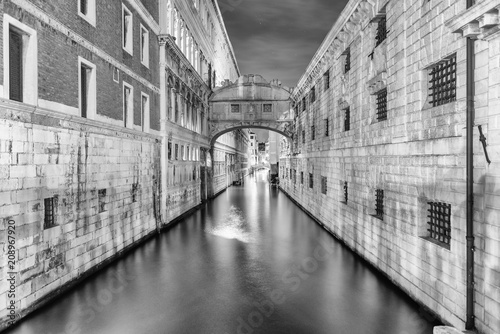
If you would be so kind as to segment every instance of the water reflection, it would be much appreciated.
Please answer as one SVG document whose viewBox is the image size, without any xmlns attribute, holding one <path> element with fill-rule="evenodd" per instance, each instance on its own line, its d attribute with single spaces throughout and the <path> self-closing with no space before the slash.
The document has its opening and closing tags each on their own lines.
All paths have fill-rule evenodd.
<svg viewBox="0 0 500 334">
<path fill-rule="evenodd" d="M 163 334 L 205 333 L 224 334 L 288 333 L 297 334 L 431 334 L 433 329 L 424 312 L 335 241 L 285 196 L 267 183 L 267 172 L 261 172 L 241 186 L 232 187 L 180 224 L 134 251 L 126 257 L 89 279 L 72 291 L 28 318 L 10 333 L 21 334 L 59 334 L 63 333 L 122 334 L 158 333 Z"/>
</svg>

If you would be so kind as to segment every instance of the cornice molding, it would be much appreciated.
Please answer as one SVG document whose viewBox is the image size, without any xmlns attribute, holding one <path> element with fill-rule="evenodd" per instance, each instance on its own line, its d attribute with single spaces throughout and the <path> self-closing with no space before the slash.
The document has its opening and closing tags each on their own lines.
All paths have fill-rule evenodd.
<svg viewBox="0 0 500 334">
<path fill-rule="evenodd" d="M 475 39 L 486 39 L 493 34 L 500 31 L 500 19 L 499 15 L 500 9 L 500 0 L 484 0 L 477 3 L 473 6 L 463 11 L 445 23 L 446 26 L 454 33 L 460 33 L 463 37 L 467 37 Z"/>
<path fill-rule="evenodd" d="M 142 19 L 146 22 L 157 36 L 160 32 L 160 27 L 158 23 L 139 0 L 128 0 L 128 1 L 134 9 L 137 13 L 138 12 Z"/>
</svg>

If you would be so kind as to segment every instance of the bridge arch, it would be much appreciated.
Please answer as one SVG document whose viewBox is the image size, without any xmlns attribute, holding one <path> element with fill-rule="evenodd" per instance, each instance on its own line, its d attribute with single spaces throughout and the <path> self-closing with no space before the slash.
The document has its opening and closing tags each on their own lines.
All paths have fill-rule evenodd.
<svg viewBox="0 0 500 334">
<path fill-rule="evenodd" d="M 278 80 L 274 80 L 267 82 L 261 75 L 242 75 L 233 83 L 228 80 L 225 81 L 222 87 L 216 88 L 209 100 L 210 107 L 209 116 L 209 131 L 211 146 L 215 143 L 216 139 L 225 133 L 239 129 L 246 128 L 255 128 L 264 129 L 276 132 L 291 140 L 293 136 L 293 121 L 294 117 L 293 102 L 291 95 L 291 89 L 282 85 Z"/>
</svg>

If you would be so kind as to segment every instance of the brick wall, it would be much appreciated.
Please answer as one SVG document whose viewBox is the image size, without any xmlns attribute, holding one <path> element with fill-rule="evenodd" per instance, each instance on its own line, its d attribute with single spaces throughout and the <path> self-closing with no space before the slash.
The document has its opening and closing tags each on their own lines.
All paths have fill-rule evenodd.
<svg viewBox="0 0 500 334">
<path fill-rule="evenodd" d="M 87 273 L 129 246 L 133 245 L 156 229 L 157 221 L 153 204 L 159 195 L 158 186 L 160 165 L 159 156 L 160 147 L 157 137 L 114 127 L 104 128 L 97 122 L 87 120 L 71 121 L 66 120 L 64 114 L 41 110 L 34 112 L 29 108 L 17 103 L 2 102 L 0 122 L 0 235 L 4 236 L 0 242 L 0 248 L 6 249 L 6 232 L 9 221 L 14 221 L 16 242 L 16 313 L 20 315 L 44 300 L 65 284 Z M 45 198 L 57 197 L 55 208 L 56 227 L 44 229 Z M 0 305 L 7 305 L 9 299 L 6 292 L 7 258 L 3 256 L 0 262 L 1 283 L 0 288 Z M 0 311 L 1 326 L 5 326 L 7 311 L 3 306 Z M 105 188 L 104 204 L 101 206 L 99 193 Z"/>
<path fill-rule="evenodd" d="M 305 95 L 308 101 L 306 110 L 297 116 L 298 144 L 294 149 L 294 157 L 280 159 L 280 187 L 356 252 L 379 269 L 416 300 L 432 310 L 443 320 L 460 329 L 464 329 L 466 294 L 466 227 L 465 164 L 466 66 L 465 39 L 450 32 L 444 23 L 465 9 L 465 2 L 433 1 L 423 3 L 412 1 L 375 1 L 374 15 L 386 5 L 388 38 L 375 48 L 376 22 L 369 23 L 373 17 L 361 18 L 358 25 L 350 26 L 351 35 L 342 37 L 315 69 L 309 68 L 296 90 L 295 99 L 300 102 Z M 475 313 L 477 326 L 481 333 L 498 333 L 500 329 L 500 258 L 499 227 L 500 199 L 497 184 L 499 179 L 498 112 L 499 37 L 476 43 L 476 125 L 482 124 L 492 164 L 486 164 L 477 126 L 474 140 L 475 188 L 476 278 Z M 457 101 L 432 108 L 428 94 L 428 68 L 455 53 L 457 58 Z M 428 201 L 451 203 L 451 243 L 449 249 L 428 239 Z M 376 91 L 387 88 L 388 115 L 385 121 L 377 121 Z M 374 217 L 376 189 L 384 190 L 384 215 L 382 220 Z M 349 49 L 351 54 L 351 69 L 344 74 L 345 51 Z M 330 88 L 325 90 L 323 72 L 331 71 Z M 350 130 L 345 131 L 345 110 L 350 107 Z M 327 193 L 322 194 L 321 177 L 327 177 Z M 310 103 L 309 93 L 314 85 L 317 101 Z M 325 135 L 324 121 L 328 117 L 330 121 L 329 137 Z M 344 203 L 344 182 L 348 183 L 348 202 Z M 290 170 L 297 170 L 296 182 L 289 178 Z M 313 174 L 313 188 L 309 188 L 309 173 Z M 315 126 L 315 140 L 311 139 L 311 125 Z M 306 135 L 306 142 L 302 145 L 302 128 Z M 304 184 L 300 184 L 300 172 L 304 172 Z"/>
</svg>

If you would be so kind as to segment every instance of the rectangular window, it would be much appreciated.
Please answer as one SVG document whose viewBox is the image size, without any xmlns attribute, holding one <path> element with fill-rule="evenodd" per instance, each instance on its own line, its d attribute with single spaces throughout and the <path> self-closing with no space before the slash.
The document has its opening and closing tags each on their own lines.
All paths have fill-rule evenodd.
<svg viewBox="0 0 500 334">
<path fill-rule="evenodd" d="M 175 160 L 178 160 L 179 156 L 179 149 L 178 144 L 175 144 Z"/>
<path fill-rule="evenodd" d="M 180 154 L 181 160 L 185 160 L 185 156 L 184 153 L 185 153 L 184 149 L 184 145 L 181 145 L 180 148 Z"/>
<path fill-rule="evenodd" d="M 106 189 L 99 189 L 98 192 L 98 209 L 99 213 L 105 212 L 106 210 Z"/>
<path fill-rule="evenodd" d="M 168 160 L 172 160 L 172 143 L 170 142 L 168 142 Z"/>
<path fill-rule="evenodd" d="M 313 124 L 311 127 L 311 140 L 315 140 L 315 127 Z"/>
<path fill-rule="evenodd" d="M 301 175 L 300 180 L 301 184 L 304 184 L 304 172 L 300 172 L 302 173 L 299 175 Z"/>
<path fill-rule="evenodd" d="M 344 110 L 345 112 L 344 129 L 345 131 L 349 131 L 350 129 L 350 107 L 349 107 Z"/>
<path fill-rule="evenodd" d="M 328 70 L 328 71 L 324 73 L 324 89 L 325 91 L 329 89 L 330 87 L 330 70 Z"/>
<path fill-rule="evenodd" d="M 329 136 L 329 120 L 328 118 L 324 120 L 325 126 L 325 136 Z"/>
<path fill-rule="evenodd" d="M 133 53 L 133 19 L 131 11 L 126 7 L 122 4 L 122 45 L 123 49 L 127 51 L 128 53 L 132 55 Z"/>
<path fill-rule="evenodd" d="M 78 59 L 79 71 L 79 89 L 80 113 L 81 117 L 93 119 L 96 112 L 96 74 L 95 72 L 96 66 L 83 58 L 79 57 Z"/>
<path fill-rule="evenodd" d="M 80 67 L 80 80 L 81 100 L 80 98 L 81 103 L 80 108 L 81 106 L 81 116 L 85 118 L 87 117 L 88 94 L 88 85 L 89 69 L 83 63 Z"/>
<path fill-rule="evenodd" d="M 310 92 L 310 103 L 314 103 L 316 100 L 316 98 L 315 87 L 313 87 Z"/>
<path fill-rule="evenodd" d="M 140 55 L 141 63 L 147 67 L 149 68 L 149 30 L 146 28 L 141 24 L 140 27 Z"/>
<path fill-rule="evenodd" d="M 387 89 L 384 89 L 377 93 L 377 119 L 378 121 L 382 121 L 387 120 Z"/>
<path fill-rule="evenodd" d="M 146 133 L 149 129 L 150 108 L 149 95 L 142 93 L 141 94 L 141 127 L 142 131 L 146 131 Z"/>
<path fill-rule="evenodd" d="M 294 185 L 296 182 L 296 175 L 297 173 L 295 169 L 293 171 L 293 179 Z"/>
<path fill-rule="evenodd" d="M 304 145 L 306 141 L 306 137 L 305 130 L 302 130 L 302 142 Z"/>
<path fill-rule="evenodd" d="M 349 47 L 346 51 L 345 55 L 344 64 L 344 73 L 348 73 L 350 71 L 351 67 L 351 52 Z"/>
<path fill-rule="evenodd" d="M 137 202 L 137 198 L 139 185 L 136 181 L 136 183 L 133 183 L 132 186 L 131 195 L 132 193 L 132 201 L 133 203 Z"/>
<path fill-rule="evenodd" d="M 321 179 L 321 190 L 322 194 L 327 194 L 327 177 L 322 176 Z"/>
<path fill-rule="evenodd" d="M 239 113 L 240 111 L 240 105 L 238 104 L 231 104 L 231 113 Z"/>
<path fill-rule="evenodd" d="M 456 72 L 457 68 L 456 59 L 456 54 L 432 67 L 429 71 L 429 95 L 432 99 L 430 102 L 434 107 L 452 102 L 456 100 Z"/>
<path fill-rule="evenodd" d="M 272 111 L 272 104 L 264 104 L 263 107 L 263 112 L 267 113 L 271 113 Z"/>
<path fill-rule="evenodd" d="M 428 219 L 429 217 L 428 226 L 429 238 L 437 242 L 445 247 L 449 249 L 450 248 L 451 232 L 451 205 L 446 203 L 438 202 L 428 202 L 429 207 L 428 212 L 429 212 Z"/>
<path fill-rule="evenodd" d="M 44 229 L 48 229 L 53 227 L 57 225 L 56 223 L 56 219 L 55 215 L 57 206 L 57 196 L 53 196 L 55 197 L 45 198 L 44 201 Z"/>
<path fill-rule="evenodd" d="M 380 218 L 378 219 L 383 219 L 384 211 L 384 191 L 380 189 L 376 189 L 375 196 L 375 217 Z"/>
<path fill-rule="evenodd" d="M 16 31 L 10 28 L 9 33 L 9 90 L 10 94 L 9 98 L 16 101 L 23 102 L 23 42 L 22 35 Z"/>
<path fill-rule="evenodd" d="M 378 23 L 376 39 L 376 47 L 382 43 L 386 38 L 388 33 L 386 21 L 386 17 L 385 16 L 380 19 L 379 19 Z"/>
<path fill-rule="evenodd" d="M 302 102 L 302 111 L 305 111 L 306 109 L 306 97 L 303 97 Z"/>
<path fill-rule="evenodd" d="M 80 17 L 81 17 L 89 23 L 94 26 L 96 25 L 96 13 L 95 0 L 78 0 L 78 13 Z"/>
<path fill-rule="evenodd" d="M 311 173 L 309 173 L 309 188 L 313 188 L 313 174 Z"/>
<path fill-rule="evenodd" d="M 343 184 L 343 203 L 347 204 L 348 202 L 348 183 L 346 180 Z"/>
<path fill-rule="evenodd" d="M 127 83 L 123 82 L 123 117 L 124 127 L 127 127 L 132 128 L 133 118 L 133 87 Z"/>
</svg>

